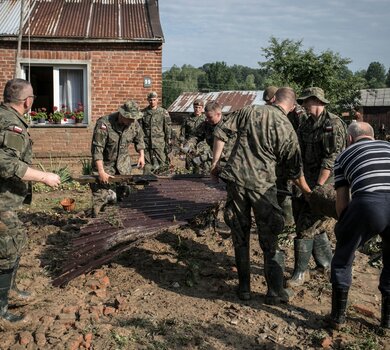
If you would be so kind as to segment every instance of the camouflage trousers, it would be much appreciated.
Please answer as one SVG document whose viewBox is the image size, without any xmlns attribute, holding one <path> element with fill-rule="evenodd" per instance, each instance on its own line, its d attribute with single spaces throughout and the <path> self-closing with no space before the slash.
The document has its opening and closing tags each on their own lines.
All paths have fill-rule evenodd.
<svg viewBox="0 0 390 350">
<path fill-rule="evenodd" d="M 287 194 L 279 193 L 277 195 L 277 200 L 279 205 L 282 209 L 286 227 L 287 226 L 290 226 L 294 224 L 294 218 L 293 214 L 292 201 L 291 197 L 286 195 Z M 288 179 L 282 177 L 278 177 L 276 183 L 278 191 L 279 190 L 290 192 L 292 192 L 292 188 L 293 186 L 288 180 Z"/>
<path fill-rule="evenodd" d="M 328 235 L 332 233 L 333 229 L 332 223 L 333 219 L 326 216 L 313 214 L 309 204 L 304 198 L 305 197 L 301 196 L 293 199 L 293 203 L 294 215 L 296 219 L 296 230 L 298 239 L 312 239 L 316 235 L 326 232 Z M 332 232 L 327 232 L 330 230 Z"/>
<path fill-rule="evenodd" d="M 145 161 L 144 174 L 150 174 L 156 171 L 156 170 L 165 168 L 169 166 L 169 161 L 165 147 L 163 148 L 162 148 L 145 149 Z"/>
<path fill-rule="evenodd" d="M 22 223 L 19 219 L 16 212 L 11 210 L 6 211 L 1 211 L 0 214 L 0 270 L 8 270 L 14 268 L 24 249 L 26 245 L 27 241 L 27 235 Z"/>
<path fill-rule="evenodd" d="M 282 210 L 277 204 L 276 191 L 276 187 L 263 194 L 238 186 L 231 182 L 227 182 L 227 189 L 228 195 L 225 208 L 224 217 L 226 224 L 231 228 L 233 243 L 235 248 L 249 247 L 251 224 L 251 210 L 253 210 L 257 228 L 260 245 L 264 252 L 273 254 L 278 248 L 278 235 L 283 231 L 284 225 L 284 220 Z"/>
</svg>

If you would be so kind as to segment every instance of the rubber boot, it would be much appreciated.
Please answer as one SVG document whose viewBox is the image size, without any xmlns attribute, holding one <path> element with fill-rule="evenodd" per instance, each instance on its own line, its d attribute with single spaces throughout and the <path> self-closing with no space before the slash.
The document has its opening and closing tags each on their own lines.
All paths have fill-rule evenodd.
<svg viewBox="0 0 390 350">
<path fill-rule="evenodd" d="M 346 318 L 345 314 L 346 312 L 348 298 L 348 294 L 349 288 L 336 286 L 332 286 L 332 305 L 330 319 L 330 325 L 333 329 L 340 330 L 345 322 Z"/>
<path fill-rule="evenodd" d="M 8 270 L 0 272 L 0 319 L 8 321 L 12 323 L 20 321 L 25 317 L 12 314 L 8 312 L 8 294 L 11 287 L 12 277 L 13 273 L 13 269 Z"/>
<path fill-rule="evenodd" d="M 250 287 L 250 266 L 249 247 L 241 247 L 239 248 L 235 248 L 235 255 L 236 265 L 238 273 L 239 284 L 238 289 L 238 295 L 239 299 L 244 300 L 251 300 Z"/>
<path fill-rule="evenodd" d="M 10 292 L 12 293 L 12 297 L 16 297 L 18 299 L 24 300 L 26 301 L 30 299 L 32 294 L 26 291 L 19 290 L 16 285 L 16 276 L 19 265 L 20 259 L 17 259 L 13 270 L 11 284 L 11 288 Z"/>
<path fill-rule="evenodd" d="M 381 317 L 381 327 L 386 329 L 390 329 L 390 295 L 382 295 Z"/>
<path fill-rule="evenodd" d="M 305 281 L 306 272 L 307 272 L 310 259 L 313 249 L 313 239 L 294 239 L 294 251 L 295 255 L 294 270 L 292 277 L 287 281 L 287 285 L 290 287 L 298 286 L 302 285 Z"/>
<path fill-rule="evenodd" d="M 313 256 L 316 263 L 317 267 L 325 271 L 330 269 L 331 261 L 333 256 L 330 242 L 326 233 L 324 231 L 324 233 L 317 235 L 314 237 L 313 248 Z"/>
<path fill-rule="evenodd" d="M 264 253 L 264 271 L 268 289 L 265 299 L 265 304 L 275 305 L 281 303 L 288 303 L 293 296 L 293 292 L 289 289 L 284 287 L 284 252 L 276 250 L 275 254 L 268 253 Z"/>
</svg>

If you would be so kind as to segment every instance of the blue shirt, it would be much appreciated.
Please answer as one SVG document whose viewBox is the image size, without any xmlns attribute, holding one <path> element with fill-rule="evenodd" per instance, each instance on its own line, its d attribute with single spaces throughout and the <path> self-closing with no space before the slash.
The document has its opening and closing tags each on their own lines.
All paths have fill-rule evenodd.
<svg viewBox="0 0 390 350">
<path fill-rule="evenodd" d="M 390 143 L 386 141 L 373 140 L 366 138 L 358 141 L 350 146 L 345 150 L 336 158 L 334 170 L 335 178 L 335 189 L 345 186 L 350 187 L 352 196 L 358 192 L 390 192 Z"/>
</svg>

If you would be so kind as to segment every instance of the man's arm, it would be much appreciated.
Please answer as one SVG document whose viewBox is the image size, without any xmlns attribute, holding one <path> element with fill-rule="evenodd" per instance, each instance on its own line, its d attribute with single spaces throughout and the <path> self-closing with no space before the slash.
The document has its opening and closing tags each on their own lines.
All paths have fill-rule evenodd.
<svg viewBox="0 0 390 350">
<path fill-rule="evenodd" d="M 216 137 L 214 137 L 213 150 L 213 160 L 211 166 L 211 174 L 213 177 L 217 177 L 219 171 L 218 166 L 219 161 L 221 157 L 223 149 L 224 149 L 225 143 L 224 141 Z"/>
<path fill-rule="evenodd" d="M 343 187 L 338 187 L 336 190 L 336 212 L 338 216 L 339 218 L 341 214 L 345 209 L 346 209 L 350 201 L 350 194 L 349 187 L 345 186 L 341 186 Z"/>
<path fill-rule="evenodd" d="M 317 184 L 322 186 L 323 185 L 325 184 L 328 179 L 331 175 L 331 171 L 330 169 L 322 168 L 321 169 L 317 180 Z"/>
<path fill-rule="evenodd" d="M 139 169 L 143 169 L 145 165 L 144 150 L 142 149 L 138 152 L 139 154 L 138 163 L 137 165 Z"/>
<path fill-rule="evenodd" d="M 57 187 L 61 182 L 59 175 L 49 172 L 45 172 L 35 169 L 28 167 L 26 172 L 22 178 L 23 181 L 31 181 L 40 182 L 45 184 L 51 187 Z"/>
</svg>

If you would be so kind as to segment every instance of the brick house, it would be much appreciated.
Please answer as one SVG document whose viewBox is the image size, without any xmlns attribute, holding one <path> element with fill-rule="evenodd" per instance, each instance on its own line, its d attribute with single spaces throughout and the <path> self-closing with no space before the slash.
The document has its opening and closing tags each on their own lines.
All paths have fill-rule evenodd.
<svg viewBox="0 0 390 350">
<path fill-rule="evenodd" d="M 54 106 L 64 106 L 69 110 L 75 109 L 81 103 L 84 107 L 84 121 L 79 124 L 71 124 L 69 120 L 59 125 L 49 123 L 31 126 L 30 133 L 34 143 L 34 163 L 55 159 L 67 164 L 73 168 L 80 164 L 80 160 L 90 156 L 90 143 L 93 129 L 96 119 L 117 110 L 118 106 L 128 99 L 135 99 L 142 107 L 146 105 L 146 96 L 149 91 L 154 90 L 161 94 L 162 78 L 162 53 L 163 35 L 159 17 L 158 0 L 24 0 L 22 42 L 20 53 L 17 58 L 18 37 L 21 14 L 21 0 L 2 0 L 0 5 L 0 88 L 3 92 L 5 82 L 14 77 L 15 67 L 19 70 L 18 76 L 31 81 L 36 97 L 32 110 L 44 107 L 49 112 L 53 111 Z"/>
</svg>

